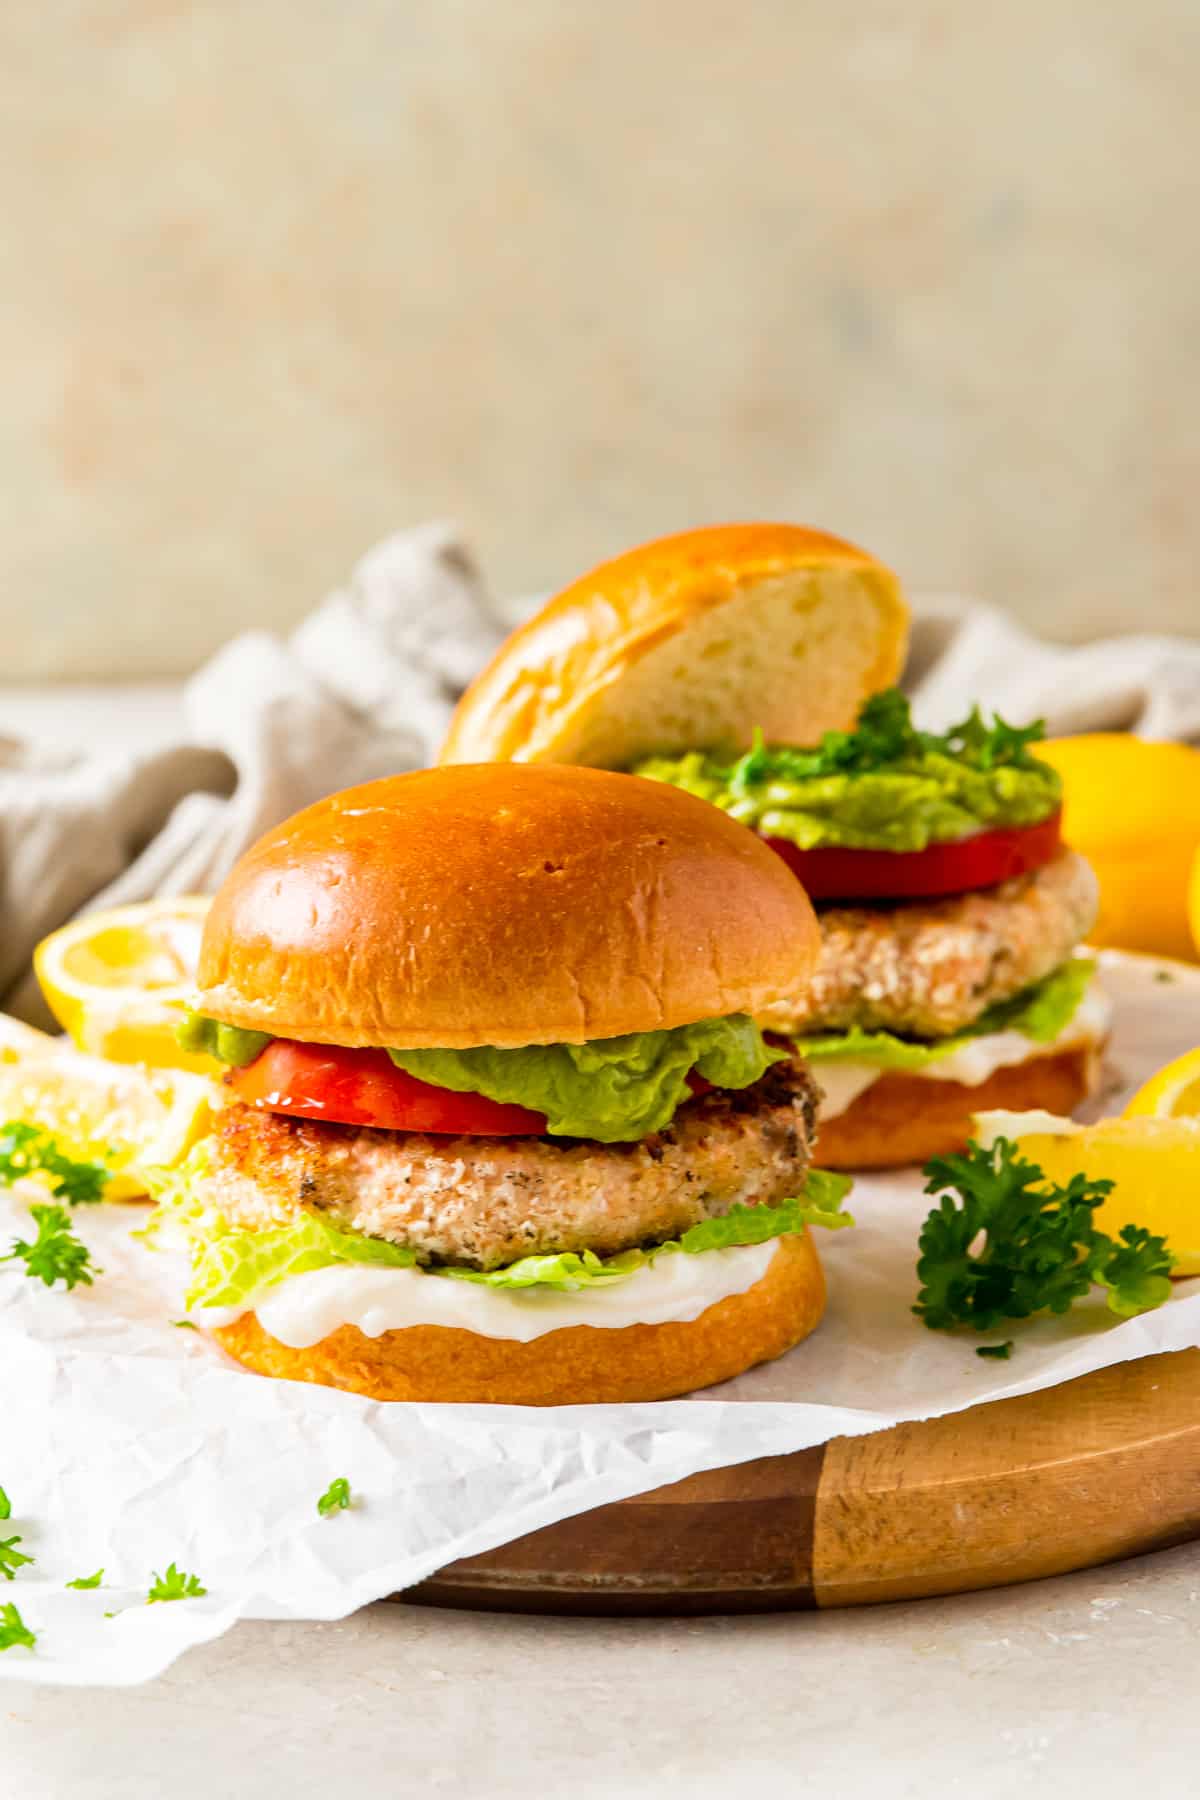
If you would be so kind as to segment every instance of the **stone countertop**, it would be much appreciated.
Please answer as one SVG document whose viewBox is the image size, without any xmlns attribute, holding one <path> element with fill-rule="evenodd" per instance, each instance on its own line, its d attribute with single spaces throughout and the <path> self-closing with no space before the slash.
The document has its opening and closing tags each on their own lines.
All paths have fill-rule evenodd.
<svg viewBox="0 0 1200 1800">
<path fill-rule="evenodd" d="M 737 1792 L 924 1800 L 958 1794 L 984 1800 L 1085 1792 L 1094 1800 L 1191 1793 L 1200 1756 L 1200 1721 L 1191 1700 L 1200 1666 L 1200 1544 L 1029 1586 L 940 1600 L 830 1613 L 691 1620 L 547 1620 L 379 1604 L 339 1624 L 243 1624 L 217 1643 L 189 1653 L 155 1684 L 134 1691 L 0 1689 L 0 1771 L 13 1800 L 225 1800 L 275 1800 L 280 1794 L 377 1800 L 426 1791 L 482 1800 L 562 1795 L 700 1799 Z M 176 714 L 171 688 L 127 690 L 0 690 L 0 731 L 112 744 L 158 738 Z"/>
<path fill-rule="evenodd" d="M 1191 1699 L 1200 1667 L 1200 1545 L 1031 1586 L 942 1600 L 820 1614 L 701 1620 L 545 1620 L 378 1604 L 339 1624 L 242 1624 L 217 1643 L 191 1652 L 150 1687 L 128 1691 L 37 1690 L 6 1685 L 0 1693 L 0 1767 L 13 1800 L 278 1800 L 279 1796 L 389 1800 L 406 1794 L 445 1793 L 459 1800 L 591 1800 L 814 1795 L 836 1800 L 930 1800 L 941 1795 L 997 1800 L 1086 1793 L 1093 1800 L 1193 1793 L 1200 1752 L 1200 1722 Z"/>
</svg>

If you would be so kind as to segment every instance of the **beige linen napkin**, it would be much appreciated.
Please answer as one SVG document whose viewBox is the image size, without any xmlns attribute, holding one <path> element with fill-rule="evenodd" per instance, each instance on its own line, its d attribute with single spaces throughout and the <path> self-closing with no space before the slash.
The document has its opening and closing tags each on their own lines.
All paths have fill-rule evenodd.
<svg viewBox="0 0 1200 1800">
<path fill-rule="evenodd" d="M 428 763 L 437 748 L 456 697 L 504 632 L 502 620 L 458 534 L 447 525 L 431 525 L 389 538 L 361 560 L 345 589 L 333 594 L 287 641 L 255 631 L 233 640 L 188 682 L 182 698 L 187 741 L 140 754 L 77 754 L 0 738 L 0 1005 L 36 1022 L 49 1023 L 28 966 L 37 940 L 83 908 L 215 888 L 243 849 L 279 819 L 339 787 Z M 1048 645 L 1020 629 L 997 608 L 955 598 L 918 599 L 907 683 L 921 724 L 943 729 L 977 701 L 1017 723 L 1044 716 L 1051 736 L 1080 730 L 1129 729 L 1151 737 L 1200 739 L 1200 642 L 1138 635 L 1071 648 Z M 533 609 L 531 602 L 505 610 L 511 618 Z"/>
<path fill-rule="evenodd" d="M 263 831 L 301 807 L 341 787 L 426 764 L 439 742 L 458 694 L 504 632 L 470 555 L 450 526 L 432 525 L 392 537 L 364 556 L 345 588 L 331 595 L 287 641 L 255 631 L 231 641 L 184 688 L 182 710 L 187 742 L 138 753 L 89 755 L 0 737 L 0 1006 L 37 1024 L 51 1024 L 30 971 L 36 941 L 80 910 L 168 894 L 211 891 L 240 854 Z"/>
</svg>

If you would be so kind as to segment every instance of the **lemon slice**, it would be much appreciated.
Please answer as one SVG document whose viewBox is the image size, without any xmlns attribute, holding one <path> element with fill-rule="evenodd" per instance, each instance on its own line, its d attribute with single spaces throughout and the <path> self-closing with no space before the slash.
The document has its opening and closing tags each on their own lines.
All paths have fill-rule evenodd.
<svg viewBox="0 0 1200 1800">
<path fill-rule="evenodd" d="M 175 1041 L 175 1028 L 192 995 L 203 924 L 210 902 L 201 896 L 148 901 L 79 917 L 41 942 L 34 955 L 35 970 L 50 1008 L 80 1050 L 119 1062 L 216 1074 L 219 1065 L 210 1056 L 183 1051 Z"/>
<path fill-rule="evenodd" d="M 1159 1071 L 1141 1088 L 1125 1108 L 1124 1117 L 1153 1116 L 1163 1118 L 1200 1117 L 1200 1047 L 1176 1059 Z"/>
<path fill-rule="evenodd" d="M 1062 1185 L 1080 1170 L 1093 1179 L 1112 1179 L 1116 1188 L 1094 1214 L 1098 1227 L 1115 1236 L 1125 1224 L 1139 1225 L 1165 1238 L 1176 1259 L 1174 1275 L 1200 1274 L 1200 1116 L 1141 1116 L 1109 1119 L 1088 1126 L 1045 1113 L 986 1112 L 975 1116 L 975 1137 L 986 1147 L 1003 1135 L 1018 1144 L 1023 1155 L 1040 1166 L 1050 1180 Z"/>
<path fill-rule="evenodd" d="M 117 1173 L 105 1189 L 105 1199 L 127 1199 L 147 1193 L 146 1170 L 174 1167 L 210 1126 L 213 1107 L 219 1103 L 219 1091 L 207 1077 L 185 1072 L 151 1071 L 108 1064 L 67 1049 L 47 1056 L 0 1064 L 0 1122 L 21 1121 L 44 1127 L 64 1154 L 78 1160 L 103 1160 Z"/>
</svg>

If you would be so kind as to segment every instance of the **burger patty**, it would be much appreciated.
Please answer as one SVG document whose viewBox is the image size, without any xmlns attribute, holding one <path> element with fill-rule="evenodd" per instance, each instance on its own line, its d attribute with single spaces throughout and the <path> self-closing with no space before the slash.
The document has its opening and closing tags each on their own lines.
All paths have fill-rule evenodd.
<svg viewBox="0 0 1200 1800">
<path fill-rule="evenodd" d="M 1016 994 L 1058 968 L 1094 924 L 1098 907 L 1098 883 L 1088 862 L 1065 849 L 1043 867 L 989 889 L 938 900 L 830 908 L 821 912 L 822 950 L 808 993 L 769 1010 L 762 1022 L 801 1035 L 861 1028 L 928 1038 L 948 1036 L 973 1024 L 989 1006 Z"/>
<path fill-rule="evenodd" d="M 413 1247 L 421 1262 L 451 1262 L 487 1271 L 532 1253 L 591 1250 L 602 1255 L 674 1237 L 700 1221 L 725 1214 L 734 1204 L 774 1204 L 799 1193 L 809 1161 L 817 1088 L 802 1062 L 774 1064 L 758 1082 L 742 1090 L 715 1090 L 684 1103 L 667 1129 L 627 1146 L 549 1137 L 438 1136 L 316 1123 L 234 1104 L 222 1110 L 214 1132 L 208 1198 L 232 1223 L 253 1228 L 290 1221 L 300 1208 L 318 1209 L 339 1226 Z"/>
</svg>

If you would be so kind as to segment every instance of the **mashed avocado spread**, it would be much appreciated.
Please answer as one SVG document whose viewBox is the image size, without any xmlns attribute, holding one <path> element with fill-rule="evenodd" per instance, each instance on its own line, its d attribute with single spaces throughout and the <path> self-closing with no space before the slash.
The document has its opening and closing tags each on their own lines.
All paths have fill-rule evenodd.
<svg viewBox="0 0 1200 1800">
<path fill-rule="evenodd" d="M 733 761 L 701 749 L 678 757 L 654 757 L 635 764 L 632 773 L 677 786 L 717 805 L 764 836 L 788 840 L 803 849 L 837 847 L 916 852 L 933 843 L 952 843 L 989 828 L 1031 826 L 1049 818 L 1062 803 L 1059 775 L 1027 748 L 1043 735 L 1042 723 L 1017 729 L 996 718 L 987 726 L 977 710 L 943 736 L 919 731 L 912 726 L 908 700 L 896 689 L 869 698 L 852 733 L 829 732 L 814 749 L 766 745 L 758 735 L 751 751 Z"/>
</svg>

